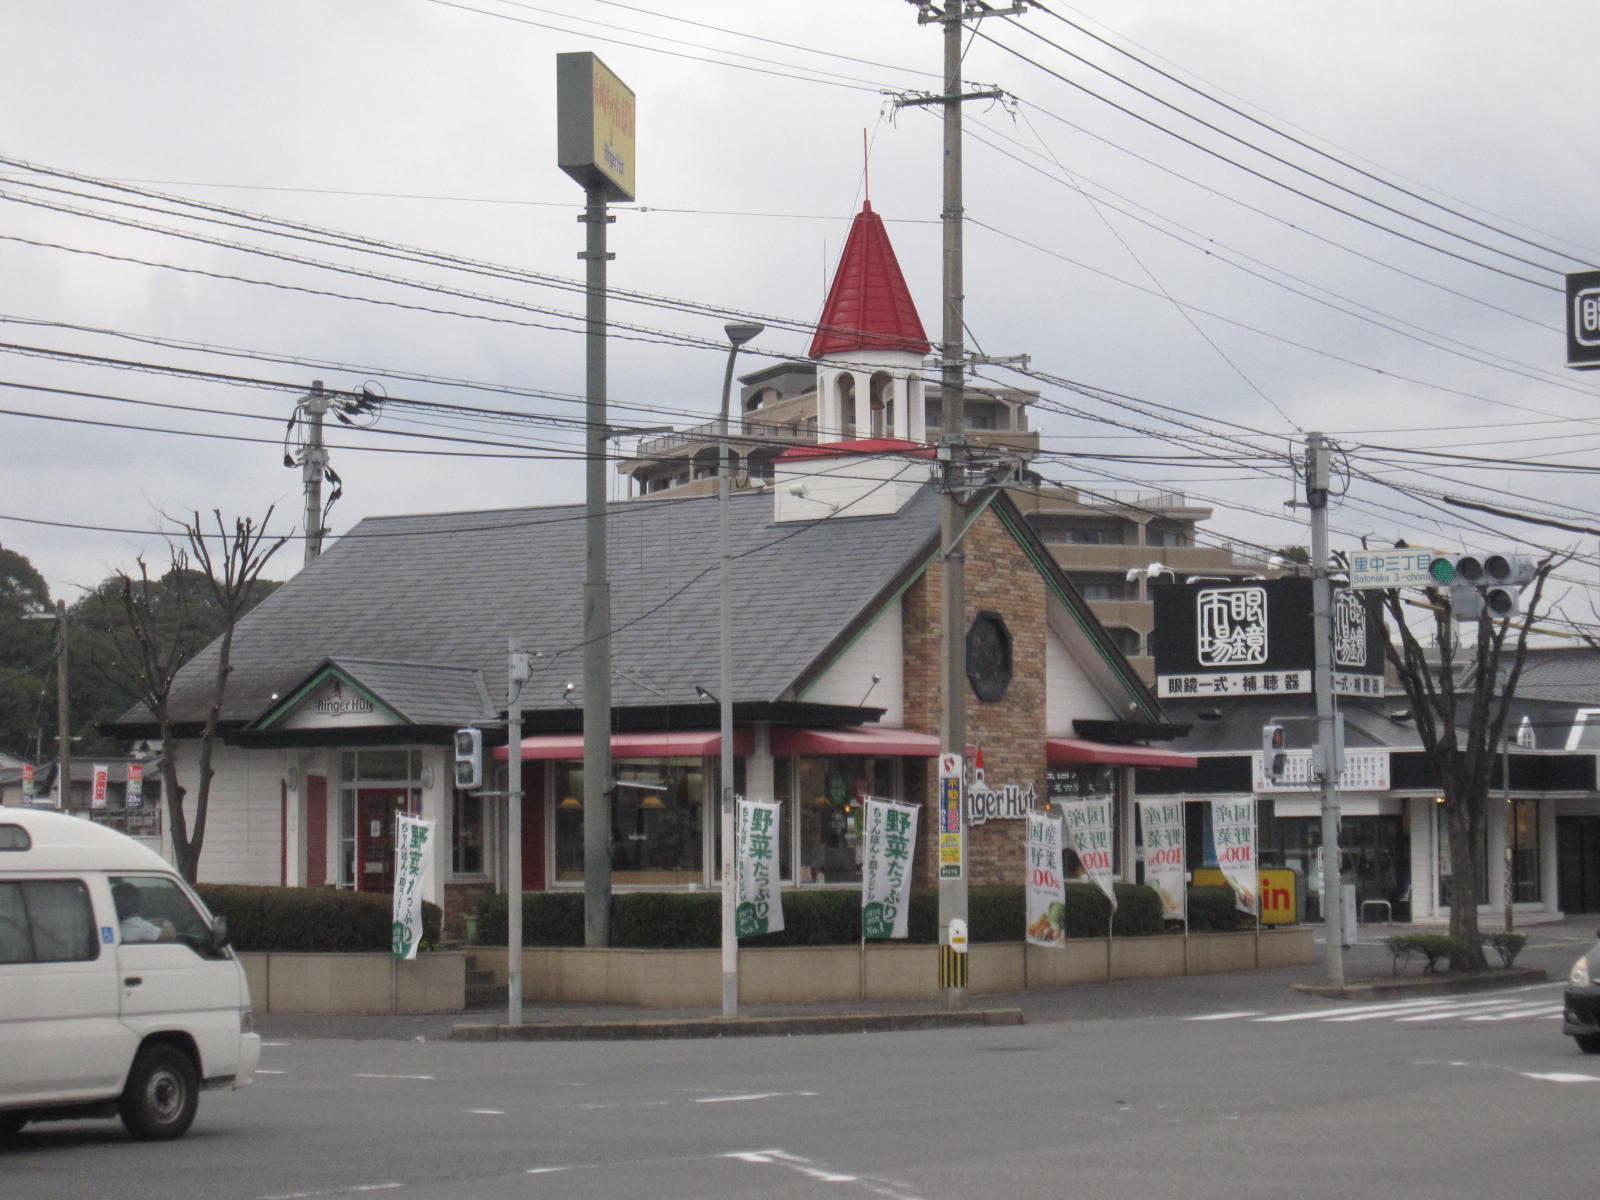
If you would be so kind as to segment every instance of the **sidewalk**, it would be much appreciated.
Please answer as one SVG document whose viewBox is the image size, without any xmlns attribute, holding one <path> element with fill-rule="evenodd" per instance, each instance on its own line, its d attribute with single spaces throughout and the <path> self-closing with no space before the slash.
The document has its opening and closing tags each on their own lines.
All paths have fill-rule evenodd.
<svg viewBox="0 0 1600 1200">
<path fill-rule="evenodd" d="M 267 1040 L 453 1040 L 600 1039 L 777 1035 L 949 1027 L 957 1025 L 1036 1024 L 1184 1014 L 1206 1011 L 1293 1009 L 1323 1003 L 1327 998 L 1368 998 L 1394 980 L 1383 938 L 1410 926 L 1362 926 L 1359 943 L 1344 950 L 1345 991 L 1336 997 L 1319 997 L 1309 993 L 1327 982 L 1320 939 L 1317 964 L 1260 971 L 1095 984 L 1047 991 L 969 996 L 966 1011 L 942 1012 L 935 1001 L 853 1002 L 812 1005 L 743 1005 L 735 1018 L 723 1018 L 717 1008 L 646 1009 L 620 1005 L 529 1002 L 523 1006 L 521 1025 L 503 1033 L 495 1028 L 508 1025 L 506 1006 L 440 1014 L 375 1016 L 259 1013 L 255 1025 Z M 1589 914 L 1518 929 L 1530 938 L 1515 967 L 1544 972 L 1549 981 L 1563 981 L 1573 962 L 1594 943 L 1599 916 Z M 1423 977 L 1414 963 L 1401 978 L 1410 995 L 1420 990 L 1452 990 L 1463 982 L 1448 976 Z M 1487 979 L 1487 987 L 1514 986 L 1534 977 Z"/>
</svg>

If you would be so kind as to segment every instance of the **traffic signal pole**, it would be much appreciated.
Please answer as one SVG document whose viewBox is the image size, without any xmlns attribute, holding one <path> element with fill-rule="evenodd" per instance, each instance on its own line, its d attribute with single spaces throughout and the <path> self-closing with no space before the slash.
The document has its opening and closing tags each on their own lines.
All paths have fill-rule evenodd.
<svg viewBox="0 0 1600 1200">
<path fill-rule="evenodd" d="M 1340 808 L 1332 667 L 1332 597 L 1327 508 L 1329 489 L 1328 445 L 1320 431 L 1307 434 L 1307 503 L 1311 511 L 1313 606 L 1314 674 L 1317 738 L 1312 765 L 1321 785 L 1321 823 L 1323 863 L 1323 896 L 1328 984 L 1343 987 L 1343 899 L 1340 876 L 1341 858 L 1339 844 Z"/>
</svg>

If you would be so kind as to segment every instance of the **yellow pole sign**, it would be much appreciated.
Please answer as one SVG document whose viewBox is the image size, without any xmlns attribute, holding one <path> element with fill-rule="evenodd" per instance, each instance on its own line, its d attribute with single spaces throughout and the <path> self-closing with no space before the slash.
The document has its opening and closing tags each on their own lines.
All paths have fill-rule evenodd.
<svg viewBox="0 0 1600 1200">
<path fill-rule="evenodd" d="M 558 166 L 586 188 L 602 187 L 607 201 L 632 201 L 635 197 L 635 95 L 596 55 L 586 52 L 557 54 Z"/>
</svg>

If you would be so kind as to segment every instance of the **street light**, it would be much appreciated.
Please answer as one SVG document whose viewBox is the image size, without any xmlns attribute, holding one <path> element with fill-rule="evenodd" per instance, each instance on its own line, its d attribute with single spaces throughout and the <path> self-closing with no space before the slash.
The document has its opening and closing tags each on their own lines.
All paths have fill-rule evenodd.
<svg viewBox="0 0 1600 1200">
<path fill-rule="evenodd" d="M 720 443 L 718 489 L 720 533 L 719 590 L 720 672 L 719 680 L 721 805 L 720 816 L 722 891 L 721 900 L 722 1016 L 737 1016 L 737 959 L 735 867 L 735 833 L 732 698 L 731 603 L 731 564 L 728 515 L 731 460 L 729 407 L 735 363 L 739 348 L 759 335 L 765 327 L 759 323 L 736 323 L 725 324 L 725 333 L 730 344 L 722 389 L 719 430 Z"/>
<path fill-rule="evenodd" d="M 65 600 L 58 600 L 54 612 L 27 614 L 26 619 L 56 619 L 57 627 L 58 756 L 57 786 L 60 811 L 66 812 L 69 808 L 71 775 L 69 718 L 67 617 Z"/>
</svg>

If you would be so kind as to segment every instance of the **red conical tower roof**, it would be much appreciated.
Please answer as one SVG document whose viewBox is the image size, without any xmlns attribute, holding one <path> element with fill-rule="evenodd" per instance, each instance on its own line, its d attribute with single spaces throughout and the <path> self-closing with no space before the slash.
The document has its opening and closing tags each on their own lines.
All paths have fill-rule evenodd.
<svg viewBox="0 0 1600 1200">
<path fill-rule="evenodd" d="M 931 349 L 881 218 L 872 209 L 868 200 L 853 222 L 809 352 L 814 359 L 833 353 L 888 349 L 927 354 Z"/>
</svg>

